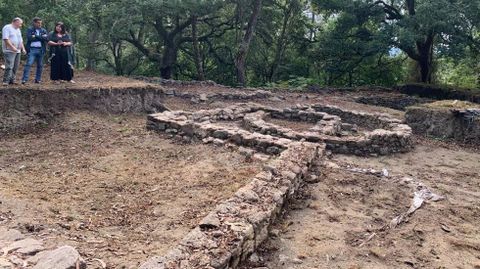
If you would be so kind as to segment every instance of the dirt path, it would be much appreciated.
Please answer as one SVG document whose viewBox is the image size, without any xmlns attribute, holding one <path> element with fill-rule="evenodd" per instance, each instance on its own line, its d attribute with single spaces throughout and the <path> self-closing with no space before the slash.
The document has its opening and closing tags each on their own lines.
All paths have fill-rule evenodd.
<svg viewBox="0 0 480 269">
<path fill-rule="evenodd" d="M 480 223 L 480 154 L 460 149 L 449 149 L 424 141 L 413 152 L 400 155 L 369 159 L 347 156 L 336 156 L 328 162 L 320 182 L 305 186 L 305 197 L 292 206 L 292 210 L 286 217 L 273 231 L 271 240 L 263 246 L 263 252 L 244 268 L 255 268 L 261 266 L 280 269 L 347 268 L 480 268 L 480 233 L 478 223 Z M 392 219 L 408 210 L 412 201 L 414 191 L 411 186 L 401 179 L 406 177 L 420 181 L 436 194 L 445 196 L 446 200 L 426 203 L 402 224 L 395 228 L 389 228 L 389 224 Z M 352 173 L 344 168 L 350 167 L 373 168 L 381 172 L 385 167 L 389 172 L 389 177 L 360 173 Z"/>
<path fill-rule="evenodd" d="M 226 199 L 247 182 L 259 171 L 260 163 L 244 163 L 244 157 L 220 148 L 198 144 L 179 144 L 158 134 L 145 131 L 145 116 L 115 116 L 81 113 L 68 115 L 51 126 L 26 135 L 8 137 L 0 141 L 0 226 L 20 229 L 26 233 L 33 234 L 51 244 L 68 244 L 78 248 L 82 256 L 86 258 L 91 268 L 99 268 L 100 263 L 94 259 L 100 259 L 107 263 L 108 268 L 135 268 L 149 257 L 163 254 L 189 231 L 209 211 L 220 201 Z"/>
</svg>

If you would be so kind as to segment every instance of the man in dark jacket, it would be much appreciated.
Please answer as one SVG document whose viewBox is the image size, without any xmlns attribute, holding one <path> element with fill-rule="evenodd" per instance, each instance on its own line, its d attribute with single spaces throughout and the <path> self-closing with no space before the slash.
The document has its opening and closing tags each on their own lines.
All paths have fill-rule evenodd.
<svg viewBox="0 0 480 269">
<path fill-rule="evenodd" d="M 36 61 L 37 65 L 35 83 L 39 83 L 41 82 L 43 67 L 43 62 L 44 56 L 46 52 L 46 47 L 48 40 L 48 33 L 46 29 L 42 28 L 42 20 L 39 18 L 33 18 L 33 26 L 27 29 L 27 40 L 26 49 L 28 54 L 27 61 L 25 66 L 23 75 L 22 84 L 28 83 L 30 72 L 31 67 Z"/>
</svg>

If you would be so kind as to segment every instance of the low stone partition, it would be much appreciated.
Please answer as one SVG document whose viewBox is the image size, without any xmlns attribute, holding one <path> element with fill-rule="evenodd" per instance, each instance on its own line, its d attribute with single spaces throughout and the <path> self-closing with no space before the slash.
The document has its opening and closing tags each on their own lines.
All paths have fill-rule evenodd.
<svg viewBox="0 0 480 269">
<path fill-rule="evenodd" d="M 150 115 L 148 119 L 148 128 L 160 131 L 165 131 L 172 134 L 184 136 L 185 139 L 194 138 L 201 140 L 210 137 L 239 145 L 251 147 L 264 152 L 275 154 L 286 148 L 289 141 L 303 141 L 322 143 L 326 143 L 328 149 L 336 153 L 363 155 L 385 155 L 398 152 L 407 152 L 413 147 L 412 132 L 411 128 L 400 121 L 389 117 L 383 114 L 372 114 L 345 110 L 332 106 L 315 105 L 311 106 L 300 106 L 281 110 L 255 104 L 240 104 L 221 109 L 204 110 L 193 113 L 179 111 Z M 333 116 L 317 110 L 327 110 L 345 117 L 350 122 L 354 123 L 358 121 L 362 124 L 366 124 L 372 128 L 381 126 L 385 128 L 364 132 L 358 135 L 351 135 L 343 136 L 340 131 L 343 125 L 339 116 Z M 266 116 L 291 120 L 313 122 L 318 121 L 309 131 L 300 132 L 278 126 L 265 120 Z"/>
<path fill-rule="evenodd" d="M 360 111 L 350 110 L 344 109 L 337 106 L 320 104 L 315 104 L 311 106 L 315 111 L 320 112 L 324 112 L 333 115 L 339 116 L 343 122 L 352 123 L 362 126 L 369 129 L 392 129 L 393 125 L 391 124 L 401 124 L 403 121 L 397 119 L 391 118 L 390 114 L 378 113 L 369 113 Z M 308 106 L 304 106 L 303 109 L 308 109 Z"/>
<path fill-rule="evenodd" d="M 473 106 L 469 108 L 465 108 L 442 106 L 442 104 L 433 103 L 428 105 L 409 107 L 406 113 L 406 121 L 412 128 L 415 133 L 442 139 L 452 139 L 462 143 L 464 143 L 480 145 L 480 105 L 476 108 Z"/>
<path fill-rule="evenodd" d="M 259 174 L 248 184 L 237 191 L 233 197 L 220 204 L 201 221 L 199 225 L 183 238 L 180 243 L 163 257 L 156 257 L 152 258 L 142 265 L 141 269 L 175 269 L 179 268 L 202 269 L 218 269 L 237 268 L 240 263 L 248 258 L 268 236 L 268 230 L 272 223 L 280 216 L 282 209 L 286 203 L 299 188 L 311 165 L 324 154 L 324 145 L 305 142 L 291 142 L 286 150 L 281 153 L 278 158 L 265 165 L 265 171 Z"/>
<path fill-rule="evenodd" d="M 202 111 L 198 114 L 194 113 L 176 112 L 165 112 L 165 113 L 149 116 L 147 122 L 147 128 L 151 130 L 162 131 L 175 135 L 182 135 L 186 140 L 193 139 L 202 140 L 206 142 L 213 142 L 207 138 L 219 139 L 223 143 L 227 141 L 240 146 L 246 146 L 265 153 L 272 154 L 277 154 L 287 148 L 291 140 L 258 133 L 253 133 L 236 126 L 231 126 L 220 123 L 213 123 L 203 117 L 204 121 L 199 122 L 195 122 L 188 119 L 187 115 L 194 115 L 197 117 L 202 117 Z M 210 119 L 219 118 L 223 118 L 221 113 L 215 116 Z M 224 118 L 235 117 L 231 115 L 223 117 Z"/>
</svg>

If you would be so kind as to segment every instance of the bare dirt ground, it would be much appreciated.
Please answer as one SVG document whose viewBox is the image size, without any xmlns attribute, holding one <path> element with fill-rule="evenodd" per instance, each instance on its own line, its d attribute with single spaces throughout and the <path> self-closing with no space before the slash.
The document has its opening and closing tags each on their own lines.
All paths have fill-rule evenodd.
<svg viewBox="0 0 480 269">
<path fill-rule="evenodd" d="M 52 125 L 25 135 L 11 135 L 0 140 L 0 226 L 20 229 L 28 234 L 34 234 L 51 245 L 68 244 L 76 247 L 89 264 L 89 268 L 101 268 L 97 259 L 104 261 L 109 268 L 135 268 L 149 257 L 163 254 L 189 231 L 208 212 L 219 202 L 229 197 L 238 189 L 250 181 L 260 168 L 260 163 L 246 163 L 243 156 L 219 148 L 198 144 L 183 144 L 177 143 L 159 134 L 145 131 L 145 116 L 113 116 L 90 113 L 70 113 Z"/>
<path fill-rule="evenodd" d="M 79 70 L 74 70 L 74 78 L 75 84 L 68 82 L 54 82 L 50 80 L 50 67 L 46 65 L 44 68 L 42 76 L 42 84 L 37 84 L 33 83 L 35 76 L 36 68 L 35 64 L 31 70 L 30 79 L 28 83 L 24 85 L 21 84 L 21 80 L 23 75 L 23 61 L 21 66 L 17 72 L 16 79 L 17 84 L 8 86 L 11 88 L 26 89 L 45 90 L 66 89 L 70 88 L 81 89 L 103 88 L 107 87 L 113 89 L 117 88 L 138 87 L 144 87 L 149 84 L 139 80 L 136 80 L 125 77 L 105 75 L 98 73 Z M 3 80 L 4 71 L 0 69 L 0 76 Z"/>
<path fill-rule="evenodd" d="M 270 240 L 265 244 L 258 258 L 244 268 L 255 268 L 261 266 L 280 269 L 293 268 L 303 269 L 326 268 L 480 268 L 480 232 L 478 224 L 480 220 L 480 154 L 473 151 L 420 139 L 417 147 L 412 153 L 376 158 L 364 158 L 338 155 L 327 161 L 327 168 L 323 168 L 319 182 L 305 186 L 303 198 L 293 204 L 285 219 L 277 224 Z M 415 190 L 404 182 L 397 179 L 406 177 L 420 181 L 436 194 L 446 196 L 445 200 L 426 203 L 402 224 L 393 229 L 388 227 L 391 220 L 409 209 Z M 373 168 L 380 172 L 385 168 L 390 172 L 388 177 L 347 171 L 349 167 Z"/>
<path fill-rule="evenodd" d="M 110 268 L 134 268 L 149 257 L 163 254 L 189 231 L 217 203 L 229 197 L 260 170 L 261 163 L 248 163 L 238 154 L 206 145 L 177 143 L 160 134 L 145 131 L 145 115 L 112 116 L 90 112 L 69 113 L 51 125 L 26 134 L 16 134 L 0 138 L 0 225 L 18 229 L 37 236 L 53 246 L 64 243 L 77 247 L 92 269 L 100 267 L 99 258 Z M 259 253 L 244 268 L 294 269 L 339 268 L 480 268 L 480 150 L 421 138 L 414 152 L 384 157 L 368 158 L 334 155 L 318 173 L 318 183 L 306 184 L 302 196 L 292 204 L 284 219 L 279 221 Z M 380 107 L 358 104 L 353 99 L 364 93 L 336 92 L 315 93 L 275 91 L 276 98 L 251 101 L 279 108 L 318 103 L 329 104 L 360 111 L 387 113 L 401 120 L 405 112 Z M 75 73 L 77 84 L 54 84 L 45 79 L 42 85 L 14 86 L 42 90 L 65 88 L 128 87 L 145 86 L 145 82 L 80 71 Z M 429 187 L 431 191 L 447 199 L 426 203 L 402 224 L 395 228 L 386 228 L 392 219 L 409 209 L 415 190 L 401 179 L 406 177 L 413 178 Z M 169 109 L 190 111 L 224 107 L 236 101 L 218 101 L 195 104 L 187 100 L 169 97 L 163 102 Z M 242 91 L 220 87 L 180 86 L 175 90 L 203 93 Z M 389 177 L 348 171 L 347 166 L 389 171 Z M 307 130 L 311 125 L 272 119 L 277 124 L 297 130 Z"/>
</svg>

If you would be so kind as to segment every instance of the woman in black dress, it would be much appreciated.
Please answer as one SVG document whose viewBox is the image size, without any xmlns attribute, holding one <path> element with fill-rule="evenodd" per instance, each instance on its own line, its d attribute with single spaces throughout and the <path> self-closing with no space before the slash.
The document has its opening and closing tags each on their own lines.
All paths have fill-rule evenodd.
<svg viewBox="0 0 480 269">
<path fill-rule="evenodd" d="M 54 31 L 50 35 L 48 44 L 50 47 L 51 69 L 51 73 L 50 77 L 52 81 L 68 81 L 72 83 L 76 83 L 72 80 L 73 78 L 73 67 L 70 60 L 71 56 L 71 47 L 73 44 L 70 37 L 66 32 L 66 26 L 61 22 L 56 23 Z"/>
</svg>

